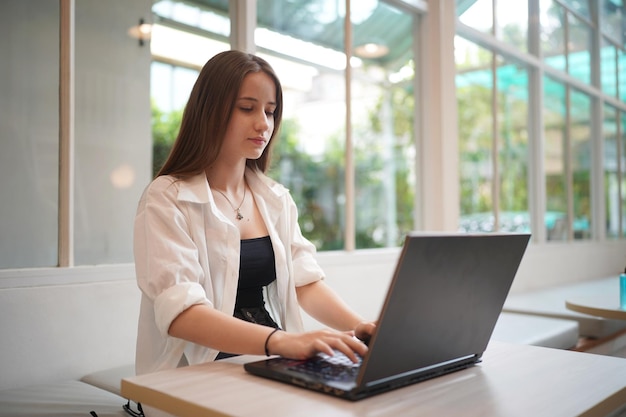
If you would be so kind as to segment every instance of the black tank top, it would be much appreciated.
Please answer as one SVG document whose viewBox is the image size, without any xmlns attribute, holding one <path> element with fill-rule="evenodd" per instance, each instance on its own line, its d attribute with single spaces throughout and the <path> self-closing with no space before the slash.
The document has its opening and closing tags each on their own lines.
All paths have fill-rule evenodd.
<svg viewBox="0 0 626 417">
<path fill-rule="evenodd" d="M 242 320 L 276 328 L 280 328 L 265 308 L 263 293 L 263 288 L 276 280 L 275 258 L 272 245 L 269 236 L 264 237 L 241 240 L 240 259 L 240 269 L 234 316 Z M 216 361 L 237 355 L 225 352 L 219 352 Z"/>
<path fill-rule="evenodd" d="M 241 240 L 239 277 L 236 302 L 236 308 L 249 307 L 264 307 L 263 294 L 263 288 L 273 282 L 276 278 L 275 259 L 272 245 L 269 236 L 264 237 Z"/>
</svg>

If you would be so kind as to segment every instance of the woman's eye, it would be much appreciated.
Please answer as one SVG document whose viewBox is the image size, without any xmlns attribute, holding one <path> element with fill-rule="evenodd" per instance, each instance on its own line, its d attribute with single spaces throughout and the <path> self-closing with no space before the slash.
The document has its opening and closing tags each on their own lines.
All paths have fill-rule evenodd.
<svg viewBox="0 0 626 417">
<path fill-rule="evenodd" d="M 265 115 L 272 116 L 274 115 L 274 111 L 272 109 L 271 111 L 269 110 L 265 112 L 267 114 Z"/>
<path fill-rule="evenodd" d="M 240 107 L 240 110 L 245 112 L 249 112 L 253 110 L 252 108 L 244 107 Z"/>
</svg>

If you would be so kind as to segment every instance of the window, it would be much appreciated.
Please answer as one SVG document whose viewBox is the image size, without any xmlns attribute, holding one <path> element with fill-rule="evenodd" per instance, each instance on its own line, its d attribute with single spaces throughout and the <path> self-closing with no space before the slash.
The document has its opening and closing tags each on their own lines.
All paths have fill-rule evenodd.
<svg viewBox="0 0 626 417">
<path fill-rule="evenodd" d="M 568 209 L 568 176 L 566 171 L 567 139 L 567 116 L 566 89 L 564 85 L 545 76 L 544 81 L 544 160 L 546 197 L 545 218 L 546 235 L 548 240 L 568 240 L 568 232 L 567 215 Z"/>
<path fill-rule="evenodd" d="M 545 146 L 544 163 L 546 170 L 546 227 L 548 240 L 587 239 L 591 237 L 591 157 L 592 153 L 591 144 L 590 114 L 591 108 L 589 97 L 547 77 L 544 81 Z"/>
<path fill-rule="evenodd" d="M 612 96 L 619 97 L 618 90 L 618 78 L 624 78 L 619 76 L 619 69 L 620 65 L 618 57 L 619 55 L 619 49 L 609 42 L 606 38 L 602 38 L 601 59 L 601 84 L 603 92 Z"/>
<path fill-rule="evenodd" d="M 505 229 L 510 212 L 517 223 L 536 233 L 541 227 L 540 239 L 550 241 L 588 240 L 596 236 L 623 237 L 623 212 L 622 131 L 620 116 L 624 111 L 624 101 L 615 101 L 621 94 L 623 44 L 616 44 L 617 32 L 609 27 L 603 39 L 597 29 L 598 21 L 589 2 L 582 0 L 539 0 L 537 16 L 530 16 L 531 21 L 539 21 L 537 37 L 529 35 L 528 40 L 536 39 L 536 44 L 529 44 L 528 51 L 539 56 L 520 54 L 512 49 L 509 41 L 496 33 L 489 39 L 477 33 L 488 24 L 471 13 L 472 9 L 487 2 L 457 0 L 461 36 L 456 40 L 457 94 L 459 101 L 459 149 L 461 160 L 460 230 L 492 231 Z M 622 5 L 607 1 L 601 4 L 605 19 L 621 21 Z M 599 136 L 605 139 L 603 167 L 596 166 Z M 499 9 L 505 2 L 493 0 L 496 17 L 492 25 L 498 28 Z M 542 151 L 542 160 L 533 160 L 528 157 L 533 148 Z M 543 176 L 543 184 L 529 184 L 537 171 Z M 595 190 L 604 190 L 605 202 L 594 201 Z M 601 39 L 601 51 L 593 51 L 593 39 Z M 529 219 L 542 219 L 544 224 L 532 225 Z M 541 103 L 541 107 L 529 107 L 529 100 Z M 604 119 L 599 119 L 601 104 L 604 100 Z M 599 181 L 600 176 L 599 170 L 604 170 L 604 181 Z M 531 194 L 532 189 L 544 194 Z M 529 2 L 520 2 L 521 9 Z"/>
<path fill-rule="evenodd" d="M 540 3 L 540 32 L 540 40 L 541 54 L 546 64 L 554 68 L 562 71 L 566 71 L 566 49 L 567 41 L 565 37 L 566 30 L 565 23 L 565 12 L 561 6 L 553 0 L 541 0 Z"/>
<path fill-rule="evenodd" d="M 570 225 L 574 239 L 587 239 L 591 238 L 592 223 L 591 210 L 591 164 L 593 152 L 591 144 L 591 100 L 588 95 L 576 90 L 572 90 L 570 99 L 569 134 L 571 165 L 572 197 L 571 206 L 573 210 Z"/>
<path fill-rule="evenodd" d="M 460 170 L 460 198 L 461 208 L 460 229 L 469 232 L 487 232 L 496 230 L 495 222 L 493 166 L 494 168 L 493 142 L 494 132 L 492 112 L 492 94 L 494 87 L 493 72 L 489 70 L 493 57 L 488 51 L 458 37 L 456 41 L 458 74 L 456 80 L 458 102 Z"/>
<path fill-rule="evenodd" d="M 624 202 L 626 198 L 626 164 L 624 159 L 626 147 L 626 135 L 624 131 L 626 119 L 626 113 L 621 113 L 612 106 L 605 105 L 603 115 L 604 113 L 604 190 L 606 213 L 606 233 L 609 238 L 617 238 L 623 236 L 626 232 L 626 218 L 624 212 L 620 213 L 620 200 L 623 211 L 626 206 Z"/>
<path fill-rule="evenodd" d="M 591 58 L 590 60 L 591 37 L 591 29 L 588 23 L 572 14 L 568 14 L 567 22 L 569 35 L 566 40 L 567 50 L 567 61 L 566 65 L 569 73 L 571 76 L 589 85 L 591 78 L 590 72 Z"/>
<path fill-rule="evenodd" d="M 518 49 L 523 52 L 527 52 L 528 48 L 528 6 L 526 2 L 522 1 L 511 2 L 499 0 L 495 2 L 496 12 L 494 23 L 495 23 L 495 34 L 497 39 Z"/>
<path fill-rule="evenodd" d="M 591 82 L 591 64 L 590 55 L 592 27 L 586 2 L 582 1 L 571 2 L 573 6 L 570 10 L 554 0 L 540 0 L 541 44 L 544 59 L 547 64 L 559 70 L 566 71 L 573 77 L 587 84 Z"/>
<path fill-rule="evenodd" d="M 460 184 L 461 216 L 459 226 L 461 230 L 469 232 L 491 232 L 496 231 L 527 232 L 531 230 L 528 199 L 528 167 L 529 163 L 527 126 L 528 76 L 524 67 L 505 60 L 474 44 L 457 38 L 457 89 L 459 120 L 459 148 L 461 165 Z M 492 67 L 492 60 L 496 60 L 496 68 Z"/>
<path fill-rule="evenodd" d="M 626 3 L 622 0 L 598 0 L 602 22 L 601 27 L 602 32 L 623 47 L 626 42 L 626 33 L 624 29 L 626 21 Z"/>
<path fill-rule="evenodd" d="M 346 69 L 344 2 L 315 0 L 284 1 L 258 0 L 255 37 L 258 52 L 272 63 L 285 83 L 287 107 L 280 154 L 272 173 L 292 189 L 302 215 L 302 230 L 323 250 L 396 246 L 403 233 L 414 227 L 413 219 L 440 224 L 431 214 L 442 209 L 445 225 L 458 223 L 460 230 L 531 230 L 538 242 L 625 240 L 626 234 L 626 115 L 624 2 L 620 0 L 539 0 L 514 2 L 516 14 L 505 0 L 456 0 L 456 82 L 459 114 L 458 133 L 459 181 L 442 176 L 442 193 L 434 204 L 419 194 L 432 179 L 422 174 L 422 147 L 420 111 L 446 94 L 439 87 L 426 98 L 419 81 L 424 68 L 446 54 L 438 42 L 430 53 L 418 36 L 429 26 L 427 8 L 439 1 L 369 0 L 351 2 L 352 56 Z M 0 26 L 5 34 L 0 65 L 0 193 L 6 198 L 0 206 L 0 269 L 56 267 L 62 233 L 72 232 L 72 251 L 77 265 L 132 263 L 132 226 L 137 200 L 153 174 L 152 153 L 164 153 L 152 136 L 175 137 L 174 126 L 200 67 L 214 54 L 230 47 L 230 2 L 219 0 L 178 1 L 170 0 L 124 2 L 124 7 L 112 7 L 110 2 L 76 2 L 74 161 L 59 160 L 59 3 L 42 0 L 11 0 L 1 3 Z M 73 167 L 73 216 L 69 225 L 63 222 L 59 190 L 69 184 L 59 180 L 59 167 Z M 128 28 L 140 15 L 155 23 L 150 49 L 128 35 Z M 380 44 L 387 53 L 377 57 L 361 55 L 360 46 Z M 456 142 L 449 141 L 436 151 L 456 152 Z M 446 88 L 451 74 L 440 74 Z M 453 195 L 452 204 L 439 207 Z"/>
<path fill-rule="evenodd" d="M 304 234 L 322 250 L 344 249 L 347 216 L 354 215 L 356 248 L 397 246 L 412 225 L 414 179 L 413 82 L 414 66 L 411 36 L 413 20 L 410 14 L 379 1 L 354 2 L 351 10 L 354 44 L 354 55 L 351 60 L 351 137 L 348 145 L 346 123 L 346 80 L 343 25 L 345 10 L 334 2 L 309 2 L 303 7 L 290 7 L 279 1 L 261 1 L 258 8 L 258 26 L 255 36 L 257 46 L 267 53 L 267 59 L 275 68 L 282 81 L 285 94 L 285 109 L 283 130 L 276 154 L 276 164 L 271 174 L 289 188 L 299 208 L 301 225 Z M 353 181 L 354 195 L 346 191 L 346 169 L 354 169 Z M 353 154 L 353 167 L 346 167 L 347 148 Z M 351 200 L 355 203 L 351 207 L 346 203 Z"/>
</svg>

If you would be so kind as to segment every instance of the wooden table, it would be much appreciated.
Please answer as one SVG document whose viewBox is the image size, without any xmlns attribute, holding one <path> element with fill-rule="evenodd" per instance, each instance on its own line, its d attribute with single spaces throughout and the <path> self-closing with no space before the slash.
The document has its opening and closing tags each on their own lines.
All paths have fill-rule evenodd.
<svg viewBox="0 0 626 417">
<path fill-rule="evenodd" d="M 626 310 L 620 308 L 619 292 L 617 286 L 614 292 L 584 296 L 579 296 L 566 300 L 566 307 L 571 310 L 577 312 L 609 319 L 613 319 L 626 320 Z"/>
<path fill-rule="evenodd" d="M 626 359 L 524 345 L 516 345 L 491 342 L 483 358 L 483 362 L 471 368 L 419 383 L 360 401 L 352 402 L 261 378 L 246 373 L 241 364 L 260 357 L 247 356 L 122 379 L 121 391 L 123 396 L 183 417 L 221 416 L 254 417 L 300 416 L 351 417 L 451 416 L 478 417 L 541 417 L 605 416 L 614 410 L 626 407 Z"/>
</svg>

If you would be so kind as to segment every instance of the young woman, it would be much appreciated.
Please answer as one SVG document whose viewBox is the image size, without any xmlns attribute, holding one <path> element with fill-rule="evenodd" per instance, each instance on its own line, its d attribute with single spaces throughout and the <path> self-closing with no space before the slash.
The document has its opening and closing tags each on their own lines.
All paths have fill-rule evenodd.
<svg viewBox="0 0 626 417">
<path fill-rule="evenodd" d="M 210 59 L 201 70 L 184 112 L 179 134 L 168 159 L 154 181 L 147 187 L 139 203 L 135 222 L 134 243 L 137 280 L 142 293 L 137 346 L 136 368 L 139 374 L 219 359 L 234 354 L 266 354 L 301 359 L 323 352 L 331 354 L 335 348 L 354 360 L 368 350 L 362 341 L 372 333 L 374 327 L 349 308 L 323 281 L 324 275 L 314 257 L 315 247 L 302 236 L 297 220 L 297 210 L 288 190 L 264 174 L 269 167 L 272 146 L 280 125 L 283 105 L 281 84 L 270 65 L 260 57 L 237 51 L 226 51 Z M 332 329 L 304 332 L 299 308 Z"/>
</svg>

